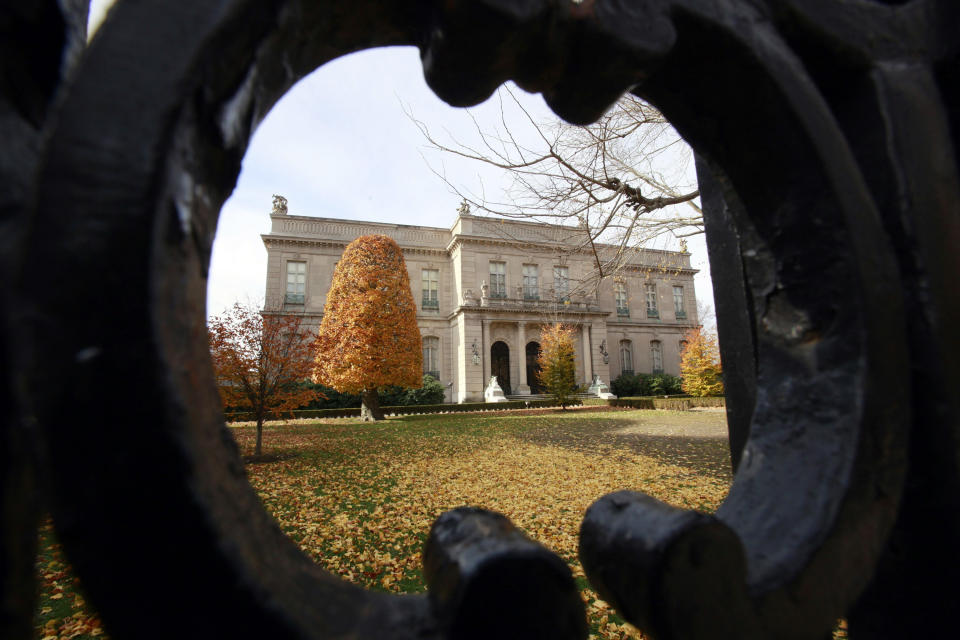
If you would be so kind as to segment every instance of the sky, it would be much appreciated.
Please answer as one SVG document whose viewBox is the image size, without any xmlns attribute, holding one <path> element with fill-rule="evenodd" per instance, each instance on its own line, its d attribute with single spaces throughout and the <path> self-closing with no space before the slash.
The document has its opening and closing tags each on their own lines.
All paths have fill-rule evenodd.
<svg viewBox="0 0 960 640">
<path fill-rule="evenodd" d="M 269 231 L 273 193 L 287 197 L 291 214 L 299 215 L 445 227 L 452 225 L 461 199 L 437 173 L 464 192 L 496 201 L 511 181 L 504 172 L 433 151 L 408 114 L 427 125 L 435 136 L 469 142 L 475 139 L 474 119 L 483 129 L 494 129 L 500 120 L 500 102 L 494 98 L 468 110 L 451 108 L 434 95 L 425 83 L 417 48 L 394 47 L 363 51 L 334 60 L 300 81 L 277 103 L 255 132 L 246 154 L 236 188 L 222 208 L 211 261 L 207 301 L 207 315 L 219 314 L 236 302 L 254 302 L 263 299 L 266 273 L 266 253 L 260 235 Z M 702 235 L 687 239 L 693 268 L 701 269 L 695 280 L 698 300 L 713 305 L 705 243 Z M 514 89 L 527 110 L 538 120 L 555 119 L 540 97 Z M 89 31 L 94 34 L 112 0 L 91 0 Z"/>
</svg>

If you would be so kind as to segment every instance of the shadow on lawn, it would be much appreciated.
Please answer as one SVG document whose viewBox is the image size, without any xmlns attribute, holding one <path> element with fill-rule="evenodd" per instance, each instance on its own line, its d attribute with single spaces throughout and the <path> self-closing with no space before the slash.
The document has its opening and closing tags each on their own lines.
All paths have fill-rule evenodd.
<svg viewBox="0 0 960 640">
<path fill-rule="evenodd" d="M 268 452 L 257 455 L 242 455 L 243 464 L 261 464 L 274 463 L 298 457 L 299 453 L 292 451 L 280 451 L 278 452 Z"/>
<path fill-rule="evenodd" d="M 672 421 L 661 426 L 654 420 L 646 421 L 639 429 L 637 421 L 617 419 L 533 428 L 516 437 L 537 444 L 565 447 L 596 453 L 611 454 L 610 449 L 619 450 L 652 457 L 663 463 L 682 466 L 706 475 L 732 482 L 732 470 L 727 436 L 711 435 L 709 431 L 716 433 L 719 423 L 713 424 L 713 429 L 703 430 L 700 419 L 692 420 L 692 424 L 686 425 Z"/>
</svg>

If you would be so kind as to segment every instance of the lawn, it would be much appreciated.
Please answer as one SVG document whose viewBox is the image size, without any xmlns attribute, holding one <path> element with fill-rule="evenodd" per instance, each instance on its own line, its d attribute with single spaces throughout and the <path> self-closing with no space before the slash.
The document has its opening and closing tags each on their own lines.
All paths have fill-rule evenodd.
<svg viewBox="0 0 960 640">
<path fill-rule="evenodd" d="M 242 426 L 232 429 L 246 459 L 249 478 L 270 513 L 305 552 L 330 571 L 372 589 L 394 592 L 423 592 L 420 552 L 430 525 L 441 512 L 467 504 L 502 512 L 531 536 L 568 561 L 583 590 L 592 631 L 599 638 L 640 638 L 590 589 L 577 560 L 577 534 L 583 511 L 597 498 L 616 489 L 637 489 L 674 505 L 712 512 L 721 503 L 731 482 L 723 413 L 713 411 L 675 412 L 590 409 L 562 412 L 556 410 L 398 417 L 372 425 L 342 419 L 267 427 L 264 437 L 264 457 L 253 459 L 254 428 Z M 88 612 L 49 532 L 45 529 L 38 568 L 42 590 L 38 623 L 38 637 L 93 637 L 101 633 L 96 618 Z"/>
</svg>

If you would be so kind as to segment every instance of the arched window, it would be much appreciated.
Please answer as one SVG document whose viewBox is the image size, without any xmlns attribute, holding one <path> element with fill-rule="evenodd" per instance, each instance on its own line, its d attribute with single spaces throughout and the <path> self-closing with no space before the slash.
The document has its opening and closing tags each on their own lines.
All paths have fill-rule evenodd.
<svg viewBox="0 0 960 640">
<path fill-rule="evenodd" d="M 662 346 L 661 342 L 657 340 L 650 341 L 652 369 L 652 373 L 656 374 L 663 373 L 663 369 Z"/>
<path fill-rule="evenodd" d="M 627 375 L 633 375 L 634 371 L 632 353 L 632 344 L 630 340 L 622 340 L 620 343 L 620 351 L 621 373 Z"/>
<path fill-rule="evenodd" d="M 423 358 L 423 373 L 429 375 L 438 380 L 440 379 L 439 352 L 439 338 L 431 336 L 422 338 Z"/>
</svg>

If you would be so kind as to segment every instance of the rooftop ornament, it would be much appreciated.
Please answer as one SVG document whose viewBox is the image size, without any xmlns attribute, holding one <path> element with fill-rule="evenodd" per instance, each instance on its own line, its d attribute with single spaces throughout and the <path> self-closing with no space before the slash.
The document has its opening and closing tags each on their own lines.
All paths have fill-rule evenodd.
<svg viewBox="0 0 960 640">
<path fill-rule="evenodd" d="M 272 198 L 273 207 L 272 212 L 276 215 L 287 215 L 288 211 L 288 202 L 286 198 L 280 195 L 274 194 Z"/>
</svg>

